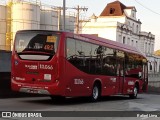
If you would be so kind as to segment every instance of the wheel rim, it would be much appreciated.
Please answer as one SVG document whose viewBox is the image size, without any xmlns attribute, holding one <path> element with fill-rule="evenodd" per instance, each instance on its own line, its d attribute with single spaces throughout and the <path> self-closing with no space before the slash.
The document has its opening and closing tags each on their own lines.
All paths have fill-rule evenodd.
<svg viewBox="0 0 160 120">
<path fill-rule="evenodd" d="M 138 91 L 136 86 L 134 89 L 134 96 L 137 96 Z"/>
<path fill-rule="evenodd" d="M 98 87 L 96 85 L 93 89 L 93 98 L 96 100 L 97 99 L 99 94 Z"/>
</svg>

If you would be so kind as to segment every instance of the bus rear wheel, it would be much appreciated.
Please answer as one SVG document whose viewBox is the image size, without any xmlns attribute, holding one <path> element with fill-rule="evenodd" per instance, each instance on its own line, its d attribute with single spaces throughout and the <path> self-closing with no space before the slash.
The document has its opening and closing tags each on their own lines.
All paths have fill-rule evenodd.
<svg viewBox="0 0 160 120">
<path fill-rule="evenodd" d="M 132 99 L 136 99 L 138 94 L 138 88 L 139 87 L 135 86 L 133 92 L 133 94 L 131 94 L 128 96 Z"/>
<path fill-rule="evenodd" d="M 100 86 L 97 84 L 96 83 L 93 87 L 92 91 L 91 100 L 93 102 L 95 102 L 99 99 L 100 95 Z"/>
</svg>

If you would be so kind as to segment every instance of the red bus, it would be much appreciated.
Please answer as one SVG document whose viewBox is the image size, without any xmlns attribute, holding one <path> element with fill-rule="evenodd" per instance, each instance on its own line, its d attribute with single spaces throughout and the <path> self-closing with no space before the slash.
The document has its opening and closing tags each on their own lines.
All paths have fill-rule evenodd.
<svg viewBox="0 0 160 120">
<path fill-rule="evenodd" d="M 117 95 L 128 95 L 132 98 L 136 98 L 138 93 L 145 92 L 147 89 L 148 81 L 147 60 L 145 56 L 139 51 L 135 48 L 120 43 L 97 37 L 91 35 L 77 34 L 66 32 L 55 31 L 33 30 L 25 30 L 21 31 L 17 31 L 16 35 L 12 55 L 12 61 L 11 84 L 12 90 L 21 92 L 41 94 L 45 94 L 51 96 L 52 98 L 67 97 L 90 96 L 93 101 L 96 101 L 100 96 Z"/>
</svg>

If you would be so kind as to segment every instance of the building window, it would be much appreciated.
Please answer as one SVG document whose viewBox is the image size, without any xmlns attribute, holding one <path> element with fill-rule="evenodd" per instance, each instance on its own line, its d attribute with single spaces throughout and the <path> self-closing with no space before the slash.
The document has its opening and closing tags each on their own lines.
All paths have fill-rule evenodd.
<svg viewBox="0 0 160 120">
<path fill-rule="evenodd" d="M 132 30 L 134 34 L 134 22 L 132 25 Z"/>
<path fill-rule="evenodd" d="M 154 65 L 154 72 L 158 72 L 157 69 L 157 62 L 155 60 Z"/>
<path fill-rule="evenodd" d="M 151 53 L 153 53 L 154 49 L 154 45 L 152 43 L 152 47 L 151 51 L 152 49 Z"/>
<path fill-rule="evenodd" d="M 128 45 L 130 45 L 130 38 L 128 38 Z"/>
<path fill-rule="evenodd" d="M 150 53 L 150 42 L 148 45 L 148 53 Z"/>
<path fill-rule="evenodd" d="M 133 47 L 134 45 L 134 41 L 132 39 L 131 44 Z"/>
<path fill-rule="evenodd" d="M 130 27 L 130 22 L 128 20 L 128 24 Z"/>
<path fill-rule="evenodd" d="M 117 41 L 121 43 L 122 37 L 122 36 L 123 35 L 119 35 L 119 40 Z"/>
<path fill-rule="evenodd" d="M 136 33 L 138 34 L 139 33 L 138 24 L 136 28 Z"/>
<path fill-rule="evenodd" d="M 150 72 L 152 70 L 152 66 L 151 62 L 149 62 L 150 64 Z"/>
<path fill-rule="evenodd" d="M 114 14 L 115 10 L 114 8 L 110 8 L 110 14 Z"/>
<path fill-rule="evenodd" d="M 123 37 L 123 44 L 125 44 L 125 37 Z"/>
<path fill-rule="evenodd" d="M 145 44 L 145 53 L 147 53 L 147 41 Z"/>
<path fill-rule="evenodd" d="M 138 41 L 136 41 L 136 47 L 138 47 Z"/>
</svg>

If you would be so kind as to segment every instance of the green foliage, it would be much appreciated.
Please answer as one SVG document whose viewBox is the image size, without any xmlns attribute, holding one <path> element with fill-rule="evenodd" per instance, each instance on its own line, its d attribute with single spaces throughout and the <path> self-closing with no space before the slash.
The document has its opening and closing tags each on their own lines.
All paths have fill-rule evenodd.
<svg viewBox="0 0 160 120">
<path fill-rule="evenodd" d="M 158 50 L 154 52 L 154 55 L 160 56 L 160 50 Z"/>
</svg>

